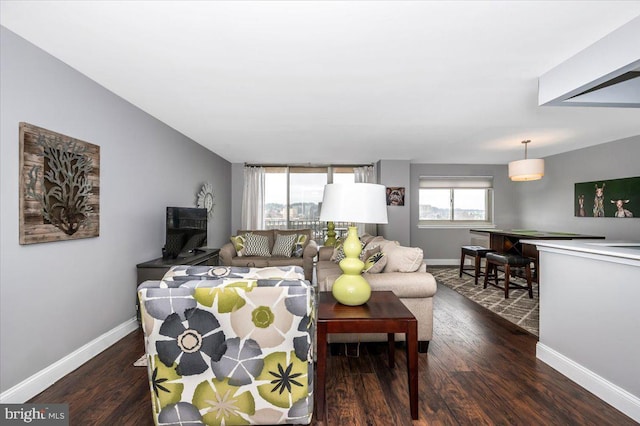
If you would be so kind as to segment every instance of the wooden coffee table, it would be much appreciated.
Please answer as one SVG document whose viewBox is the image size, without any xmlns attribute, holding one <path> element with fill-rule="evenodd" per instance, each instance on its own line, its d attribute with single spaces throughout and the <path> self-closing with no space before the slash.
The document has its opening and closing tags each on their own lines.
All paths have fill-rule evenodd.
<svg viewBox="0 0 640 426">
<path fill-rule="evenodd" d="M 359 306 L 348 306 L 338 303 L 334 298 L 331 292 L 320 292 L 317 320 L 317 357 L 316 378 L 317 386 L 316 390 L 317 414 L 320 420 L 325 420 L 325 383 L 327 348 L 327 333 L 387 333 L 389 346 L 389 360 L 390 368 L 394 367 L 395 346 L 394 333 L 406 333 L 407 365 L 411 416 L 413 420 L 418 420 L 418 358 L 417 335 L 417 320 L 413 315 L 392 291 L 374 291 L 366 304 Z"/>
</svg>

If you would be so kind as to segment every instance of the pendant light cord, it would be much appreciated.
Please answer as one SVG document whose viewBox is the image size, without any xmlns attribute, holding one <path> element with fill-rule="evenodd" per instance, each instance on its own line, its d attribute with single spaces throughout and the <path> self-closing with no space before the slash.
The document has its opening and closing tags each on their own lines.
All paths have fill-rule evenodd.
<svg viewBox="0 0 640 426">
<path fill-rule="evenodd" d="M 532 142 L 529 140 L 525 140 L 521 142 L 525 145 L 525 161 L 527 158 L 527 149 L 528 143 Z"/>
</svg>

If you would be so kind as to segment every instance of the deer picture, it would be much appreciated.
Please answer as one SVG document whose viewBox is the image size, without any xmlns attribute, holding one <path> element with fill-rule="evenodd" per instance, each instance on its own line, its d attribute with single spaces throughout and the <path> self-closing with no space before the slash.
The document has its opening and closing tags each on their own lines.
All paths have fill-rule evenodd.
<svg viewBox="0 0 640 426">
<path fill-rule="evenodd" d="M 599 188 L 597 182 L 595 185 L 595 194 L 593 212 L 594 217 L 605 217 L 604 210 L 604 193 L 605 183 L 602 184 L 602 187 Z"/>
<path fill-rule="evenodd" d="M 617 209 L 616 213 L 615 211 L 614 217 L 621 218 L 629 217 L 633 217 L 633 213 L 623 207 L 625 203 L 626 205 L 631 200 L 625 200 L 619 199 L 617 200 L 611 200 L 611 203 L 615 204 Z"/>
<path fill-rule="evenodd" d="M 584 206 L 584 194 L 580 194 L 578 198 L 579 209 L 578 210 L 578 216 L 580 217 L 584 217 L 586 216 L 586 212 Z"/>
</svg>

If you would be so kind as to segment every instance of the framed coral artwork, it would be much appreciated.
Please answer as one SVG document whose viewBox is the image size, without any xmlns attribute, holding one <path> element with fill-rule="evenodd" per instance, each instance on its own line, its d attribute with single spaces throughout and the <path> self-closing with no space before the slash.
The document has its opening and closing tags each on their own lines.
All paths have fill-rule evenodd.
<svg viewBox="0 0 640 426">
<path fill-rule="evenodd" d="M 635 218 L 640 217 L 640 177 L 625 178 L 576 183 L 574 193 L 574 205 L 576 217 L 588 217 Z"/>
<path fill-rule="evenodd" d="M 20 151 L 19 208 L 19 244 L 29 244 L 94 237 L 99 236 L 99 217 L 100 213 L 99 196 L 100 147 L 90 143 L 23 122 L 19 126 Z"/>
</svg>

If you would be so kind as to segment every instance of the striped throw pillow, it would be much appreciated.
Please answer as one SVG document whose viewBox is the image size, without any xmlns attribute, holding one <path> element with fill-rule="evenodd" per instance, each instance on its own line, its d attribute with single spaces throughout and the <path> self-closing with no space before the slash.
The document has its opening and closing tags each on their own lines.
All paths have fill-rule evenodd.
<svg viewBox="0 0 640 426">
<path fill-rule="evenodd" d="M 245 239 L 245 251 L 244 256 L 254 256 L 269 257 L 272 255 L 269 251 L 269 242 L 267 236 L 248 233 Z"/>
<path fill-rule="evenodd" d="M 294 245 L 296 241 L 297 234 L 278 234 L 271 254 L 274 256 L 278 256 L 291 257 Z"/>
</svg>

